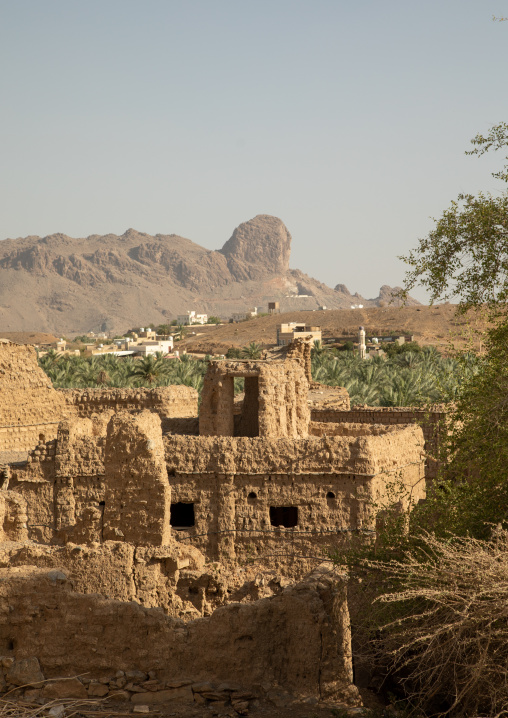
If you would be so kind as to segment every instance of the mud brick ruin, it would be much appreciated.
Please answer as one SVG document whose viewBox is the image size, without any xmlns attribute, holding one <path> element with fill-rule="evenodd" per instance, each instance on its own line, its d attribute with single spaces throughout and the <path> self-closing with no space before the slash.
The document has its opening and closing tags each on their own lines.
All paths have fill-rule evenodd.
<svg viewBox="0 0 508 718">
<path fill-rule="evenodd" d="M 378 510 L 389 500 L 403 510 L 425 496 L 425 447 L 436 438 L 436 416 L 426 415 L 423 433 L 417 413 L 350 408 L 346 391 L 337 391 L 335 404 L 318 402 L 319 385 L 309 395 L 310 361 L 309 350 L 298 343 L 263 361 L 211 361 L 205 380 L 199 416 L 197 392 L 183 385 L 154 389 L 56 391 L 37 363 L 34 349 L 5 342 L 0 343 L 0 577 L 0 690 L 15 689 L 32 697 L 108 697 L 147 705 L 177 701 L 223 704 L 242 716 L 255 699 L 282 703 L 305 697 L 359 706 L 359 696 L 353 681 L 345 578 L 332 562 L 315 560 L 351 538 L 374 541 Z M 234 398 L 234 377 L 245 377 L 245 395 L 240 405 Z"/>
</svg>

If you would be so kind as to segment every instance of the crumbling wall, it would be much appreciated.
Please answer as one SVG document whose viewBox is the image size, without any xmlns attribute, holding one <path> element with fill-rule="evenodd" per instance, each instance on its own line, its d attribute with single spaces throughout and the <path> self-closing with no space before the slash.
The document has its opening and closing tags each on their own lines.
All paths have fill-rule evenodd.
<svg viewBox="0 0 508 718">
<path fill-rule="evenodd" d="M 74 592 L 65 573 L 57 570 L 37 569 L 30 566 L 0 569 L 0 648 L 3 658 L 5 684 L 19 685 L 62 676 L 87 675 L 89 696 L 93 697 L 118 691 L 118 677 L 131 676 L 131 683 L 123 682 L 125 697 L 135 703 L 161 703 L 173 700 L 194 701 L 197 693 L 201 704 L 210 699 L 221 699 L 207 682 L 229 684 L 222 691 L 227 702 L 247 690 L 253 691 L 252 698 L 265 690 L 283 690 L 295 696 L 359 703 L 357 691 L 352 684 L 350 633 L 343 578 L 334 571 L 319 569 L 304 581 L 274 597 L 244 604 L 232 604 L 216 610 L 211 616 L 188 623 L 166 616 L 160 610 L 141 607 L 138 603 L 109 600 L 95 595 Z M 148 672 L 156 692 L 154 696 L 147 684 Z M 101 694 L 95 691 L 99 679 L 103 688 Z M 9 612 L 9 605 L 16 605 L 16 613 Z"/>
<path fill-rule="evenodd" d="M 255 436 L 276 438 L 283 437 L 301 438 L 307 435 L 310 416 L 307 400 L 308 384 L 302 364 L 296 360 L 281 361 L 231 361 L 211 362 L 204 380 L 199 420 L 199 431 L 201 436 L 230 436 L 239 435 L 251 437 Z M 240 416 L 235 423 L 234 410 L 234 377 L 243 377 L 245 381 L 245 395 Z"/>
<path fill-rule="evenodd" d="M 159 415 L 161 419 L 170 418 L 196 417 L 198 412 L 198 394 L 195 389 L 181 385 L 172 385 L 167 387 L 130 389 L 122 388 L 100 389 L 68 389 L 60 391 L 68 406 L 73 408 L 78 416 L 82 418 L 90 418 L 93 414 L 110 411 L 114 412 L 125 411 L 134 414 L 149 410 Z"/>
<path fill-rule="evenodd" d="M 22 496 L 13 491 L 5 490 L 0 490 L 0 543 L 7 541 L 22 541 L 27 539 L 27 522 L 26 503 Z"/>
<path fill-rule="evenodd" d="M 304 369 L 309 386 L 312 382 L 312 365 L 311 358 L 312 344 L 301 338 L 295 338 L 288 346 L 287 344 L 286 355 L 287 359 L 299 360 Z"/>
<path fill-rule="evenodd" d="M 30 565 L 38 568 L 57 569 L 64 572 L 75 590 L 80 593 L 95 594 L 122 601 L 135 601 L 145 606 L 162 608 L 169 615 L 189 617 L 193 619 L 202 615 L 205 607 L 194 600 L 194 595 L 189 593 L 179 596 L 178 591 L 180 582 L 187 587 L 190 576 L 205 584 L 209 578 L 205 568 L 205 557 L 194 547 L 174 542 L 164 547 L 138 547 L 122 542 L 107 541 L 102 544 L 84 545 L 69 543 L 64 546 L 44 545 L 24 541 L 19 534 L 16 543 L 0 543 L 0 568 L 12 568 Z"/>
<path fill-rule="evenodd" d="M 56 442 L 45 450 L 38 449 L 30 454 L 28 466 L 12 470 L 11 487 L 25 498 L 27 505 L 29 534 L 32 539 L 45 543 L 101 543 L 106 540 L 121 540 L 137 545 L 162 546 L 170 541 L 170 489 L 167 478 L 160 420 L 157 415 L 147 411 L 136 415 L 126 413 L 95 415 L 93 419 L 67 419 L 60 425 Z"/>
<path fill-rule="evenodd" d="M 266 566 L 277 567 L 286 575 L 294 577 L 307 570 L 317 550 L 334 548 L 352 536 L 374 537 L 376 510 L 392 501 L 399 501 L 401 511 L 425 496 L 422 430 L 418 426 L 390 427 L 377 426 L 360 433 L 357 426 L 347 431 L 343 427 L 336 436 L 311 437 L 296 441 L 288 439 L 205 437 L 164 436 L 169 481 L 171 485 L 173 504 L 192 505 L 194 524 L 177 527 L 180 540 L 189 540 L 211 559 L 226 562 L 260 561 Z"/>
<path fill-rule="evenodd" d="M 132 544 L 150 546 L 160 546 L 170 542 L 170 509 L 171 497 L 165 462 L 160 418 L 148 410 L 136 416 L 124 412 L 113 415 L 108 425 L 105 453 L 105 482 L 103 539 L 120 539 Z"/>
<path fill-rule="evenodd" d="M 440 444 L 448 429 L 449 420 L 446 405 L 440 404 L 427 407 L 354 407 L 348 411 L 311 406 L 311 417 L 313 421 L 318 422 L 343 423 L 395 425 L 417 424 L 421 426 L 425 440 L 425 452 L 427 456 L 425 470 L 426 481 L 431 481 L 435 479 L 438 473 Z"/>
<path fill-rule="evenodd" d="M 56 437 L 58 424 L 70 411 L 62 395 L 53 388 L 50 380 L 37 363 L 37 357 L 34 347 L 14 344 L 0 339 L 0 452 L 20 452 L 29 450 L 42 441 L 46 441 Z"/>
</svg>

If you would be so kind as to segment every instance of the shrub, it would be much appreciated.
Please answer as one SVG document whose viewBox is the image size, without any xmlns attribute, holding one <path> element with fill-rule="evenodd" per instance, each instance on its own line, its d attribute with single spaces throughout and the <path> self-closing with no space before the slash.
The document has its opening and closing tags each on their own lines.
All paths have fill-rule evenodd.
<svg viewBox="0 0 508 718">
<path fill-rule="evenodd" d="M 435 715 L 472 716 L 482 715 L 497 716 L 508 711 L 508 683 L 507 679 L 508 651 L 508 531 L 498 528 L 488 542 L 468 537 L 439 538 L 430 534 L 421 535 L 419 545 L 411 547 L 403 560 L 383 562 L 370 561 L 365 563 L 369 572 L 381 572 L 384 589 L 375 601 L 390 610 L 391 617 L 382 627 L 376 642 L 379 653 L 390 658 L 392 671 L 398 676 L 413 706 Z"/>
</svg>

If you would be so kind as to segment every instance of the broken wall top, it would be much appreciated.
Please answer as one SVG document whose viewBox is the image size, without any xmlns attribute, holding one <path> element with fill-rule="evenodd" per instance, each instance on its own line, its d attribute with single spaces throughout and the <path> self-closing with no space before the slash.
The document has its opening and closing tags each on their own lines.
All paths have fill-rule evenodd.
<svg viewBox="0 0 508 718">
<path fill-rule="evenodd" d="M 371 476 L 381 473 L 396 471 L 402 464 L 421 464 L 424 441 L 422 429 L 415 425 L 397 427 L 378 427 L 375 433 L 358 436 L 329 436 L 304 438 L 296 441 L 290 438 L 200 437 L 165 435 L 164 440 L 167 467 L 169 474 L 174 473 L 264 474 L 277 473 L 294 474 L 312 472 L 327 474 L 337 472 L 360 473 Z"/>
<path fill-rule="evenodd" d="M 64 398 L 60 392 L 54 389 L 50 379 L 38 365 L 36 352 L 33 347 L 25 345 L 0 342 L 0 427 L 5 427 L 11 425 L 29 425 L 49 423 L 57 423 L 69 412 Z"/>
<path fill-rule="evenodd" d="M 200 436 L 257 436 L 277 438 L 281 437 L 300 438 L 307 436 L 310 414 L 307 402 L 308 383 L 303 365 L 299 360 L 273 361 L 228 361 L 210 362 L 204 381 L 199 421 Z M 234 380 L 242 376 L 245 380 L 245 394 L 240 421 L 235 426 L 234 393 Z"/>
</svg>

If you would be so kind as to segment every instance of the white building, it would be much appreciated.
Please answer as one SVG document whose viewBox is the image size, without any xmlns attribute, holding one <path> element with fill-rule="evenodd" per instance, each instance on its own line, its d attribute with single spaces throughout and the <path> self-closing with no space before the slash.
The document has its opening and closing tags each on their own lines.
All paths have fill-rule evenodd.
<svg viewBox="0 0 508 718">
<path fill-rule="evenodd" d="M 114 351 L 108 350 L 102 353 L 113 353 L 120 356 L 143 356 L 154 355 L 160 352 L 165 355 L 173 352 L 173 341 L 172 337 L 166 340 L 134 340 L 129 337 L 119 340 L 115 340 L 115 347 Z"/>
<path fill-rule="evenodd" d="M 232 313 L 232 318 L 233 322 L 237 322 L 242 321 L 256 317 L 258 308 L 254 307 L 251 311 L 236 312 Z"/>
<path fill-rule="evenodd" d="M 194 311 L 187 311 L 187 313 L 182 315 L 177 315 L 177 321 L 178 325 L 189 325 L 198 324 L 202 325 L 207 324 L 208 320 L 208 314 L 198 314 Z"/>
</svg>

